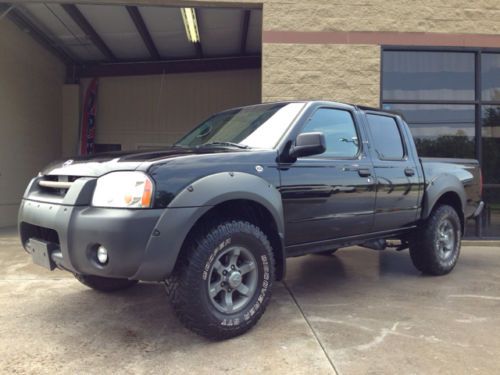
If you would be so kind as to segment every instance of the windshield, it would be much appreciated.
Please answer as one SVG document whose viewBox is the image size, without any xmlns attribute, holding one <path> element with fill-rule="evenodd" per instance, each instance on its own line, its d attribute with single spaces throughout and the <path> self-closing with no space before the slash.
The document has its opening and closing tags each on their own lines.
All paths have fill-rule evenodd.
<svg viewBox="0 0 500 375">
<path fill-rule="evenodd" d="M 254 148 L 261 148 L 272 149 L 276 146 L 300 111 L 304 107 L 305 103 L 275 103 L 241 108 L 227 111 L 214 115 L 202 123 L 180 140 L 176 145 L 190 147 L 212 144 L 224 144 L 228 145 L 232 144 Z"/>
</svg>

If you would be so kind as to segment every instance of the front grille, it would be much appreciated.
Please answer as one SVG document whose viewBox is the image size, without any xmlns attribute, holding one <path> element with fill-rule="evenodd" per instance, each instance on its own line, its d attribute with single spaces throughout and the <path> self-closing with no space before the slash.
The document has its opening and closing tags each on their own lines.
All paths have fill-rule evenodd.
<svg viewBox="0 0 500 375">
<path fill-rule="evenodd" d="M 49 175 L 45 177 L 37 182 L 41 192 L 52 195 L 56 195 L 62 197 L 64 197 L 71 186 L 75 180 L 79 178 L 78 176 L 67 176 Z"/>
<path fill-rule="evenodd" d="M 35 239 L 59 245 L 60 243 L 58 234 L 55 230 L 31 224 L 24 222 L 22 222 L 20 226 L 20 232 L 23 245 L 26 244 L 29 239 Z"/>
</svg>

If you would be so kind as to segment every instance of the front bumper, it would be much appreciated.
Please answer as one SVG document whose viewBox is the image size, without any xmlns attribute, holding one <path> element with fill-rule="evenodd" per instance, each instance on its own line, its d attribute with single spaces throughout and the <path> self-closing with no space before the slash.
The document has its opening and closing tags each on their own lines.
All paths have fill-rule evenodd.
<svg viewBox="0 0 500 375">
<path fill-rule="evenodd" d="M 153 233 L 156 224 L 161 215 L 163 210 L 138 210 L 99 208 L 87 206 L 68 206 L 23 199 L 20 209 L 19 218 L 19 228 L 23 246 L 28 252 L 30 239 L 42 240 L 50 244 L 52 249 L 49 254 L 52 261 L 58 267 L 75 273 L 96 275 L 106 277 L 133 278 L 143 261 L 148 243 Z M 96 251 L 99 246 L 104 246 L 108 251 L 109 260 L 106 265 L 100 265 L 96 258 Z"/>
<path fill-rule="evenodd" d="M 198 218 L 210 209 L 210 206 L 157 209 L 139 209 L 99 208 L 90 206 L 96 178 L 78 178 L 63 196 L 50 195 L 39 188 L 39 177 L 32 180 L 25 193 L 20 207 L 18 223 L 22 244 L 25 250 L 35 258 L 34 250 L 41 242 L 49 259 L 48 268 L 57 267 L 75 273 L 117 278 L 123 278 L 148 281 L 162 281 L 170 275 L 174 268 L 185 239 Z M 108 251 L 109 260 L 106 265 L 101 265 L 97 260 L 96 253 L 98 246 L 104 246 Z"/>
</svg>

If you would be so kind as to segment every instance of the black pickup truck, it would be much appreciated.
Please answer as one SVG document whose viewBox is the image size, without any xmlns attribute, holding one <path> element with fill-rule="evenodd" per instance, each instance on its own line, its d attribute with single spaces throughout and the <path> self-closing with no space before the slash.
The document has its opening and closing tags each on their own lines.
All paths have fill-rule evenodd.
<svg viewBox="0 0 500 375">
<path fill-rule="evenodd" d="M 22 245 L 36 263 L 51 269 L 58 268 L 72 272 L 81 283 L 97 290 L 108 292 L 130 287 L 139 281 L 165 282 L 176 314 L 187 327 L 211 339 L 223 339 L 239 335 L 251 328 L 262 315 L 270 299 L 273 282 L 285 278 L 286 257 L 315 253 L 329 254 L 342 247 L 359 245 L 378 250 L 393 246 L 399 251 L 408 248 L 414 265 L 424 274 L 441 275 L 451 272 L 457 261 L 466 219 L 478 215 L 482 209 L 480 168 L 476 160 L 419 158 L 408 126 L 399 115 L 378 110 L 333 102 L 299 101 L 264 104 L 233 109 L 216 114 L 205 121 L 171 147 L 159 151 L 102 154 L 54 162 L 31 181 L 23 197 L 19 215 L 19 228 Z"/>
</svg>

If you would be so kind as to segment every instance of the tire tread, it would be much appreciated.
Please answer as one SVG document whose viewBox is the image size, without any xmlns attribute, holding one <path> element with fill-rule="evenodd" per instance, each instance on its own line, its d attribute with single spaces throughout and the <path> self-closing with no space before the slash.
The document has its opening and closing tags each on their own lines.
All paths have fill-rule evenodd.
<svg viewBox="0 0 500 375">
<path fill-rule="evenodd" d="M 415 267 L 420 271 L 425 274 L 437 276 L 449 273 L 454 267 L 458 258 L 457 254 L 455 261 L 451 266 L 444 264 L 439 258 L 436 253 L 434 241 L 435 234 L 434 232 L 443 218 L 449 216 L 460 229 L 460 220 L 454 208 L 448 205 L 440 205 L 434 209 L 429 217 L 417 231 L 413 239 L 410 243 L 410 256 Z M 459 228 L 457 234 L 458 241 L 458 254 L 460 249 L 460 244 L 461 234 Z"/>
<path fill-rule="evenodd" d="M 211 226 L 205 224 L 198 227 L 192 235 L 193 240 L 187 243 L 182 256 L 172 275 L 165 282 L 167 293 L 170 297 L 175 314 L 184 326 L 196 333 L 212 340 L 222 340 L 237 336 L 247 331 L 255 325 L 265 311 L 266 305 L 271 295 L 272 281 L 274 277 L 274 261 L 273 252 L 269 240 L 262 230 L 255 225 L 245 221 L 235 220 L 230 220 Z M 269 290 L 266 294 L 266 300 L 250 320 L 242 322 L 239 326 L 222 327 L 214 322 L 208 314 L 204 313 L 204 309 L 195 307 L 200 301 L 193 301 L 192 289 L 199 287 L 197 279 L 199 275 L 197 271 L 202 270 L 206 262 L 206 255 L 217 245 L 220 238 L 227 236 L 235 232 L 243 232 L 257 236 L 264 245 L 269 259 L 271 276 L 269 282 Z"/>
</svg>

